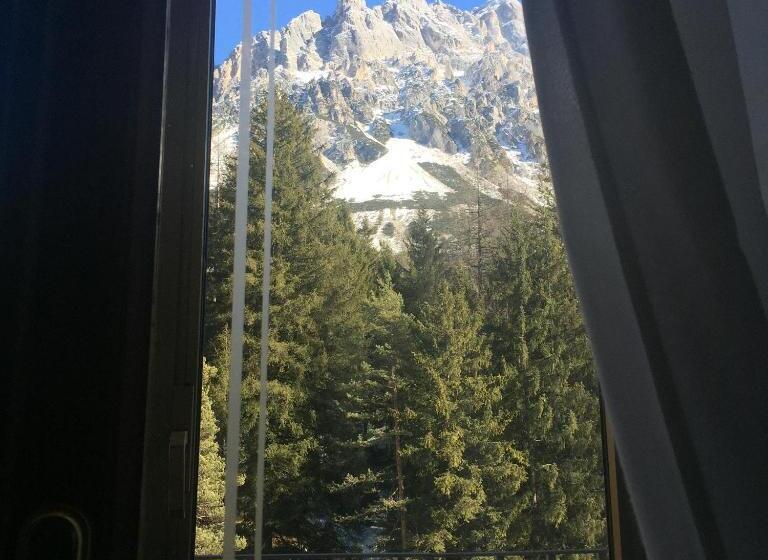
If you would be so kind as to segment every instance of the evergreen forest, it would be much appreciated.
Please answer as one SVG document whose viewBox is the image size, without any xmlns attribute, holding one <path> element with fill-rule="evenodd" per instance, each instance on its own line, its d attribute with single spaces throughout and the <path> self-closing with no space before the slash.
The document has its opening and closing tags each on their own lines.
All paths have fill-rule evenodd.
<svg viewBox="0 0 768 560">
<path fill-rule="evenodd" d="M 266 452 L 264 552 L 445 551 L 603 546 L 606 534 L 599 397 L 596 374 L 569 270 L 547 177 L 541 176 L 542 204 L 505 203 L 467 213 L 456 223 L 466 224 L 466 235 L 446 234 L 428 211 L 420 211 L 409 227 L 402 253 L 372 245 L 370 227 L 355 225 L 346 202 L 333 198 L 333 179 L 314 144 L 313 118 L 297 110 L 284 95 L 277 95 L 276 118 L 268 420 Z M 210 195 L 196 552 L 220 554 L 222 541 L 232 263 L 236 161 L 229 161 L 223 180 Z M 259 363 L 266 108 L 261 102 L 252 114 L 240 466 L 238 547 L 253 550 Z"/>
</svg>

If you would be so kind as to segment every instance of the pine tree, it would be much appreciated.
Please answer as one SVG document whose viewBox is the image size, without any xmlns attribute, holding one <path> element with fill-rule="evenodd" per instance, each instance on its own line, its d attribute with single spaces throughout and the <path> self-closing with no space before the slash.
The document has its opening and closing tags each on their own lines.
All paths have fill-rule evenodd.
<svg viewBox="0 0 768 560">
<path fill-rule="evenodd" d="M 361 426 L 355 440 L 358 445 L 366 450 L 366 461 L 363 472 L 347 481 L 347 491 L 351 482 L 365 485 L 367 500 L 358 507 L 357 514 L 360 526 L 374 526 L 382 528 L 378 544 L 386 549 L 408 550 L 407 520 L 407 497 L 403 467 L 401 426 L 403 411 L 401 403 L 405 371 L 410 358 L 413 318 L 405 312 L 402 296 L 394 290 L 389 275 L 385 273 L 367 306 L 368 340 L 367 362 L 346 389 L 349 413 Z"/>
<path fill-rule="evenodd" d="M 195 553 L 199 555 L 206 554 L 219 554 L 223 551 L 224 494 L 225 483 L 224 478 L 224 461 L 217 442 L 218 430 L 209 395 L 210 379 L 217 374 L 216 369 L 204 361 L 201 400 L 200 439 L 197 496 L 197 510 L 195 544 Z M 239 538 L 236 548 L 241 550 L 245 545 L 245 540 Z"/>
<path fill-rule="evenodd" d="M 466 235 L 467 239 L 463 258 L 472 269 L 474 273 L 474 280 L 478 296 L 483 297 L 485 290 L 485 278 L 490 242 L 490 229 L 492 225 L 492 216 L 490 209 L 486 207 L 485 197 L 481 188 L 481 180 L 476 167 L 472 170 L 471 183 L 475 192 L 475 199 L 470 207 L 466 209 L 467 219 Z"/>
<path fill-rule="evenodd" d="M 506 529 L 520 508 L 501 498 L 516 495 L 525 477 L 525 456 L 503 437 L 508 416 L 501 409 L 501 378 L 491 366 L 487 342 L 482 332 L 483 317 L 469 268 L 451 260 L 429 217 L 421 211 L 408 230 L 406 263 L 396 268 L 397 284 L 404 294 L 405 308 L 415 314 L 413 333 L 408 340 L 409 349 L 400 369 L 402 454 L 406 499 L 406 530 L 408 547 L 423 550 L 501 548 L 506 542 Z M 454 464 L 441 453 L 453 453 Z M 446 409 L 456 408 L 446 416 Z"/>
<path fill-rule="evenodd" d="M 446 249 L 438 234 L 434 229 L 432 220 L 426 210 L 420 209 L 415 219 L 409 224 L 405 241 L 408 261 L 407 267 L 398 277 L 397 287 L 403 294 L 406 310 L 412 313 L 417 309 L 418 305 L 432 294 L 448 269 L 448 257 Z"/>
<path fill-rule="evenodd" d="M 414 549 L 440 552 L 454 549 L 491 548 L 504 537 L 505 520 L 489 508 L 490 492 L 503 480 L 513 493 L 520 486 L 524 457 L 507 442 L 503 441 L 504 421 L 496 413 L 501 397 L 499 377 L 490 372 L 491 358 L 487 342 L 481 332 L 483 321 L 481 313 L 470 308 L 465 291 L 453 289 L 443 280 L 429 301 L 423 303 L 417 316 L 412 371 L 406 383 L 406 397 L 404 401 L 405 471 L 409 489 L 409 530 Z"/>
<path fill-rule="evenodd" d="M 548 191 L 542 191 L 546 203 L 532 212 L 518 209 L 512 211 L 491 266 L 488 312 L 493 351 L 505 378 L 503 409 L 512 416 L 506 430 L 507 438 L 527 454 L 528 462 L 526 480 L 515 502 L 525 510 L 510 527 L 507 546 L 558 547 L 592 546 L 603 542 L 605 531 L 599 407 L 595 373 L 568 268 L 553 201 Z"/>
<path fill-rule="evenodd" d="M 336 499 L 330 489 L 359 456 L 348 456 L 344 446 L 355 429 L 345 418 L 339 387 L 360 368 L 365 359 L 364 305 L 371 289 L 374 253 L 365 237 L 358 234 L 344 205 L 333 198 L 328 175 L 313 144 L 313 122 L 280 93 L 276 101 L 272 279 L 270 311 L 269 403 L 266 458 L 264 547 L 268 550 L 337 549 L 343 547 L 344 537 L 334 520 L 344 514 L 345 504 Z M 241 528 L 246 535 L 252 535 L 255 491 L 256 429 L 258 418 L 258 351 L 260 327 L 266 106 L 262 100 L 253 111 L 250 149 L 249 220 L 246 259 L 246 301 L 244 350 L 242 468 L 247 478 L 240 506 L 244 519 Z M 231 294 L 232 231 L 235 189 L 235 169 L 231 162 L 219 187 L 218 205 L 210 210 L 212 243 L 209 248 L 209 319 L 206 326 L 206 351 L 223 361 L 226 357 L 215 349 L 229 321 Z M 220 376 L 218 386 L 225 385 Z"/>
</svg>

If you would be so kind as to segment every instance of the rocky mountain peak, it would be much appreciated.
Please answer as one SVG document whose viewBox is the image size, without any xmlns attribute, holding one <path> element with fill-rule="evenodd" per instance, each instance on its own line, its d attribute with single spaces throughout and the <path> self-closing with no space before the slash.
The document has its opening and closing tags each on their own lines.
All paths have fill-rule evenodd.
<svg viewBox="0 0 768 560">
<path fill-rule="evenodd" d="M 426 0 L 385 0 L 384 5 L 396 8 L 398 7 L 402 9 L 409 9 L 419 11 L 425 11 L 429 9 L 429 6 Z"/>
<path fill-rule="evenodd" d="M 293 18 L 288 24 L 285 29 L 285 34 L 297 34 L 306 40 L 310 38 L 322 28 L 322 20 L 320 15 L 311 9 Z"/>
<path fill-rule="evenodd" d="M 356 12 L 363 12 L 367 7 L 365 0 L 338 0 L 335 12 L 335 17 L 342 17 L 351 13 Z"/>
<path fill-rule="evenodd" d="M 520 0 L 492 0 L 471 10 L 461 10 L 444 0 L 430 3 L 425 0 L 390 0 L 370 9 L 363 0 L 339 0 L 335 13 L 324 19 L 312 10 L 299 15 L 278 32 L 277 75 L 279 85 L 299 107 L 317 117 L 317 144 L 330 170 L 337 174 L 337 196 L 347 199 L 358 218 L 362 216 L 391 232 L 380 212 L 397 222 L 393 230 L 402 231 L 418 206 L 448 212 L 477 198 L 470 190 L 480 188 L 488 200 L 536 199 L 536 177 L 543 154 L 543 145 Z M 220 155 L 235 149 L 240 49 L 236 50 L 214 71 L 214 148 Z M 265 33 L 257 33 L 252 43 L 255 91 L 264 87 L 268 45 Z"/>
</svg>

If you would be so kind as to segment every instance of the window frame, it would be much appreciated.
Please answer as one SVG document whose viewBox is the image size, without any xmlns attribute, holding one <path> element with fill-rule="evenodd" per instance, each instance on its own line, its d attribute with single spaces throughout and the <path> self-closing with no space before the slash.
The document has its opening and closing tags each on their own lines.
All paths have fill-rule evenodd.
<svg viewBox="0 0 768 560">
<path fill-rule="evenodd" d="M 139 558 L 190 559 L 194 553 L 194 544 L 201 380 L 201 352 L 208 186 L 213 49 L 214 0 L 189 0 L 182 2 L 167 0 L 166 9 L 160 152 L 150 354 L 146 407 L 139 541 Z"/>
<path fill-rule="evenodd" d="M 160 152 L 150 354 L 146 407 L 139 547 L 139 557 L 187 560 L 194 557 L 194 544 L 202 369 L 201 347 L 204 306 L 204 285 L 210 149 L 215 0 L 188 0 L 184 3 L 167 0 L 166 9 Z M 621 559 L 619 511 L 624 512 L 629 504 L 619 504 L 617 461 L 613 440 L 604 411 L 601 406 L 608 547 L 611 559 Z"/>
</svg>

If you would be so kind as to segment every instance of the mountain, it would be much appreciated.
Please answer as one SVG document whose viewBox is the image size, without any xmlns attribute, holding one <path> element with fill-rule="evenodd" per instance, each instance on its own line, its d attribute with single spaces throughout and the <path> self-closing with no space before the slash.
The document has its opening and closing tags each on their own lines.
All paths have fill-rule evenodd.
<svg viewBox="0 0 768 560">
<path fill-rule="evenodd" d="M 466 12 L 440 0 L 431 4 L 423 0 L 390 0 L 370 9 L 363 0 L 339 0 L 335 13 L 324 19 L 311 10 L 298 15 L 276 34 L 276 83 L 300 107 L 316 116 L 317 144 L 330 171 L 336 172 L 336 195 L 348 201 L 358 222 L 366 221 L 378 229 L 375 238 L 399 249 L 406 226 L 420 207 L 442 216 L 448 234 L 452 218 L 481 198 L 488 204 L 503 204 L 513 200 L 529 202 L 537 198 L 537 176 L 545 154 L 520 0 L 494 0 Z M 236 147 L 241 49 L 239 45 L 214 73 L 213 130 L 211 185 L 215 189 L 223 160 Z M 253 91 L 257 95 L 265 90 L 269 33 L 260 31 L 252 39 Z"/>
</svg>

